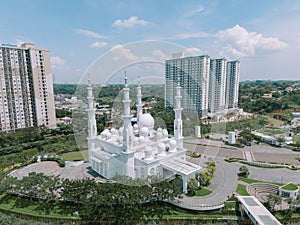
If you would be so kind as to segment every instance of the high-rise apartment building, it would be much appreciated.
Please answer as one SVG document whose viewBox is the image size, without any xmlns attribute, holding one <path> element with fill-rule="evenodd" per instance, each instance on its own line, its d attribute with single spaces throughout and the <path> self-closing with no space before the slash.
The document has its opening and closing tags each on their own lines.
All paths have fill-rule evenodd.
<svg viewBox="0 0 300 225">
<path fill-rule="evenodd" d="M 237 108 L 238 104 L 239 78 L 240 61 L 228 61 L 224 58 L 212 59 L 207 55 L 187 57 L 184 58 L 177 54 L 175 59 L 166 60 L 165 71 L 166 84 L 165 89 L 165 107 L 174 105 L 175 101 L 175 93 L 178 82 L 182 88 L 183 93 L 182 100 L 182 105 L 184 113 L 197 113 L 202 118 L 207 118 L 208 112 L 213 113 L 220 113 L 227 109 Z"/>
<path fill-rule="evenodd" d="M 226 79 L 226 71 L 227 61 L 224 57 L 219 59 L 211 59 L 210 62 L 210 74 L 209 83 L 208 104 L 208 112 L 213 113 L 221 111 L 225 109 L 225 101 Z"/>
<path fill-rule="evenodd" d="M 182 107 L 185 113 L 197 113 L 202 118 L 207 117 L 208 109 L 208 95 L 209 77 L 210 57 L 207 55 L 200 56 L 196 56 L 166 60 L 165 71 L 166 84 L 165 89 L 165 106 L 174 106 L 175 101 L 176 89 L 178 82 L 182 88 Z"/>
<path fill-rule="evenodd" d="M 28 127 L 44 125 L 48 127 L 55 127 L 56 123 L 54 103 L 54 98 L 50 60 L 50 55 L 48 50 L 35 48 L 33 44 L 26 43 L 19 46 L 8 44 L 2 44 L 0 47 L 0 86 L 1 90 L 0 95 L 0 130 L 7 131 Z"/>
<path fill-rule="evenodd" d="M 240 63 L 237 59 L 236 61 L 231 61 L 227 62 L 227 69 L 226 73 L 227 77 L 226 86 L 226 109 L 235 108 L 239 107 L 238 106 L 238 101 L 239 85 L 240 67 Z"/>
</svg>

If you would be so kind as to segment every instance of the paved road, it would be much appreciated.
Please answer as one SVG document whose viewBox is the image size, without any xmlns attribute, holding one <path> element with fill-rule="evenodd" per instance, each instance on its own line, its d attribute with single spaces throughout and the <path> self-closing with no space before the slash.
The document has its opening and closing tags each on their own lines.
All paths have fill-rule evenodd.
<svg viewBox="0 0 300 225">
<path fill-rule="evenodd" d="M 285 148 L 281 148 L 273 147 L 269 145 L 263 143 L 258 145 L 253 143 L 252 146 L 245 146 L 245 148 L 235 148 L 224 144 L 220 141 L 216 141 L 203 139 L 199 139 L 197 140 L 188 140 L 188 143 L 185 143 L 185 146 L 188 150 L 197 152 L 203 154 L 210 154 L 212 148 L 215 155 L 219 157 L 227 157 L 225 158 L 231 157 L 242 158 L 246 159 L 244 152 L 251 152 L 252 159 L 255 161 L 276 162 L 292 164 L 300 166 L 300 162 L 294 158 L 300 158 L 300 152 L 295 152 L 289 149 Z"/>
<path fill-rule="evenodd" d="M 271 169 L 255 167 L 248 166 L 249 172 L 249 178 L 259 180 L 267 181 L 271 182 L 284 183 L 292 182 L 298 184 L 300 184 L 300 170 L 294 171 L 284 168 Z M 235 163 L 240 165 L 239 166 L 243 165 L 239 163 Z"/>
<path fill-rule="evenodd" d="M 185 144 L 185 147 L 189 150 L 193 150 L 202 154 L 201 159 L 187 158 L 189 160 L 199 165 L 203 166 L 205 161 L 209 158 L 211 158 L 216 161 L 216 171 L 211 184 L 208 188 L 214 192 L 208 196 L 196 197 L 185 197 L 181 200 L 184 204 L 196 206 L 205 205 L 214 205 L 225 201 L 236 189 L 238 181 L 237 173 L 238 173 L 240 167 L 245 164 L 237 163 L 228 163 L 224 161 L 224 158 L 232 157 L 245 158 L 244 151 L 253 156 L 254 160 L 260 160 L 270 162 L 281 162 L 299 164 L 295 159 L 299 154 L 291 151 L 290 149 L 272 147 L 266 144 L 256 145 L 242 149 L 234 149 L 222 148 L 222 144 L 218 145 L 218 141 L 210 141 L 210 143 L 204 142 L 206 143 L 201 142 L 197 144 L 190 142 Z M 300 185 L 300 171 L 293 171 L 284 168 L 272 169 L 261 168 L 257 167 L 247 166 L 250 174 L 248 178 L 272 182 L 285 183 L 292 182 Z M 212 146 L 204 146 L 207 144 Z"/>
<path fill-rule="evenodd" d="M 73 179 L 77 179 L 94 178 L 93 174 L 89 173 L 88 166 L 89 168 L 89 164 L 85 163 L 81 165 L 74 167 L 64 167 L 64 168 L 57 166 L 59 165 L 55 162 L 49 161 L 45 161 L 38 163 L 34 163 L 22 168 L 15 170 L 10 173 L 11 176 L 15 176 L 16 177 L 21 178 L 25 176 L 29 176 L 27 175 L 32 172 L 40 173 L 44 173 L 45 175 L 52 176 L 58 176 L 62 178 Z"/>
</svg>

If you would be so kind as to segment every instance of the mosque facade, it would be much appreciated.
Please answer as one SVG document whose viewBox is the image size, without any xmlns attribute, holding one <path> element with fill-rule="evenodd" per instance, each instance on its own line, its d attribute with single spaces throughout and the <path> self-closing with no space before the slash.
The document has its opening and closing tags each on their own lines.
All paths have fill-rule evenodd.
<svg viewBox="0 0 300 225">
<path fill-rule="evenodd" d="M 123 89 L 123 102 L 122 127 L 106 129 L 98 136 L 97 131 L 95 115 L 94 99 L 90 82 L 87 89 L 88 93 L 87 99 L 88 103 L 87 113 L 88 119 L 88 160 L 93 170 L 102 176 L 107 179 L 112 179 L 116 176 L 127 176 L 135 179 L 139 178 L 145 180 L 152 176 L 156 176 L 168 179 L 174 179 L 176 175 L 182 179 L 182 191 L 187 194 L 187 183 L 189 179 L 202 169 L 200 166 L 186 160 L 186 150 L 183 146 L 182 124 L 181 89 L 179 85 L 176 87 L 175 106 L 174 110 L 175 114 L 174 125 L 174 136 L 170 137 L 167 130 L 162 128 L 154 129 L 154 119 L 150 113 L 143 113 L 142 92 L 140 84 L 137 88 L 137 100 L 136 104 L 137 110 L 137 124 L 132 125 L 132 120 L 133 116 L 130 109 L 131 100 L 129 95 L 130 89 L 127 84 L 127 78 L 125 78 L 125 86 Z"/>
</svg>

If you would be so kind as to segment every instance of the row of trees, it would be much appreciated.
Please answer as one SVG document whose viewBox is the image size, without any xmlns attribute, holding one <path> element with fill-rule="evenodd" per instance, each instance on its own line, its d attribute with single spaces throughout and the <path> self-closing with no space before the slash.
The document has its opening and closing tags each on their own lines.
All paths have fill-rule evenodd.
<svg viewBox="0 0 300 225">
<path fill-rule="evenodd" d="M 176 182 L 168 182 L 164 180 L 150 184 L 144 185 L 126 185 L 118 183 L 98 183 L 94 180 L 90 179 L 80 180 L 75 180 L 61 179 L 57 177 L 46 176 L 43 174 L 31 173 L 20 180 L 8 176 L 3 178 L 0 184 L 0 192 L 9 194 L 7 196 L 14 196 L 18 198 L 27 199 L 29 204 L 37 199 L 42 203 L 39 208 L 45 212 L 49 212 L 55 208 L 60 207 L 63 214 L 72 215 L 73 211 L 78 211 L 79 216 L 85 220 L 98 221 L 114 221 L 117 223 L 125 219 L 131 220 L 136 219 L 147 219 L 156 217 L 161 218 L 170 208 L 164 206 L 163 201 L 172 199 L 179 196 L 181 192 Z M 22 204 L 24 205 L 24 201 L 16 201 L 16 204 Z"/>
<path fill-rule="evenodd" d="M 61 125 L 55 129 L 50 129 L 44 126 L 28 128 L 20 130 L 10 133 L 0 133 L 0 171 L 4 172 L 18 166 L 30 163 L 34 156 L 38 155 L 55 154 L 60 154 L 66 152 L 73 151 L 77 151 L 78 147 L 76 143 L 75 138 L 73 134 L 73 130 L 71 125 Z"/>
<path fill-rule="evenodd" d="M 0 132 L 0 148 L 6 147 L 15 146 L 19 144 L 30 143 L 43 140 L 50 137 L 61 135 L 68 135 L 73 134 L 73 129 L 71 125 L 66 125 L 62 124 L 57 127 L 58 128 L 52 129 L 50 129 L 43 125 L 39 127 L 31 127 L 18 130 L 17 131 L 8 133 L 4 132 Z"/>
</svg>

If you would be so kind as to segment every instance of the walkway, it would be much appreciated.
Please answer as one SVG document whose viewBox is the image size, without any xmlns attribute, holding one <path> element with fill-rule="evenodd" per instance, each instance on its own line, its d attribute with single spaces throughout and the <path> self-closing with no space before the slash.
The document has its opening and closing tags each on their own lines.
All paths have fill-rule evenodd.
<svg viewBox="0 0 300 225">
<path fill-rule="evenodd" d="M 251 152 L 249 151 L 244 151 L 245 153 L 246 160 L 249 162 L 253 162 L 254 160 L 253 161 L 253 156 Z"/>
<path fill-rule="evenodd" d="M 207 188 L 213 191 L 210 195 L 204 196 L 197 196 L 191 197 L 185 196 L 180 200 L 182 204 L 192 206 L 197 206 L 206 205 L 210 206 L 214 205 L 218 205 L 222 203 L 228 199 L 233 193 L 236 189 L 238 181 L 238 177 L 237 175 L 238 171 L 238 167 L 234 164 L 225 162 L 223 158 L 215 158 L 216 166 L 216 170 L 213 178 L 211 184 Z"/>
<path fill-rule="evenodd" d="M 49 176 L 59 176 L 60 178 L 73 179 L 77 179 L 94 178 L 94 176 L 88 172 L 88 168 L 89 164 L 85 163 L 79 166 L 73 167 L 59 167 L 57 163 L 52 161 L 45 161 L 38 163 L 34 163 L 22 168 L 15 170 L 10 173 L 10 175 L 19 178 L 21 178 L 28 175 L 30 172 L 42 173 Z"/>
</svg>

